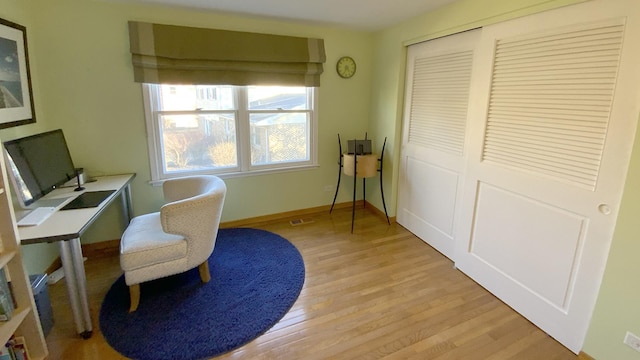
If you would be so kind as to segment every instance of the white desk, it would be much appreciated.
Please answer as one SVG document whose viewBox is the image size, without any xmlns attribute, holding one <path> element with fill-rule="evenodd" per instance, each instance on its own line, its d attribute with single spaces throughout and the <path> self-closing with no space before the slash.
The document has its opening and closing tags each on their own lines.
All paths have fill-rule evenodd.
<svg viewBox="0 0 640 360">
<path fill-rule="evenodd" d="M 131 220 L 132 210 L 130 183 L 135 178 L 135 174 L 118 175 L 99 177 L 94 182 L 90 182 L 83 185 L 86 191 L 115 190 L 112 194 L 97 207 L 71 210 L 58 210 L 39 226 L 22 227 L 18 228 L 20 240 L 23 245 L 29 244 L 58 242 L 65 276 L 68 294 L 78 334 L 86 339 L 92 336 L 92 323 L 90 315 L 86 286 L 86 278 L 81 247 L 80 238 L 85 231 L 103 212 L 116 198 L 121 197 L 123 209 L 126 224 Z M 57 189 L 45 197 L 47 199 L 76 196 L 82 192 L 75 192 L 73 187 Z"/>
</svg>

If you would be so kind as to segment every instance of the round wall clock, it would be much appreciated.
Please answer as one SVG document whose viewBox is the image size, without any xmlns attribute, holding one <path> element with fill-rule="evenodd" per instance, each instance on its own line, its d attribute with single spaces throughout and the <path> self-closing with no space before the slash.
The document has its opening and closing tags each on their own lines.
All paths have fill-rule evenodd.
<svg viewBox="0 0 640 360">
<path fill-rule="evenodd" d="M 356 64 L 353 58 L 348 56 L 344 56 L 337 61 L 336 68 L 338 75 L 343 78 L 351 78 L 355 74 L 356 70 Z"/>
</svg>

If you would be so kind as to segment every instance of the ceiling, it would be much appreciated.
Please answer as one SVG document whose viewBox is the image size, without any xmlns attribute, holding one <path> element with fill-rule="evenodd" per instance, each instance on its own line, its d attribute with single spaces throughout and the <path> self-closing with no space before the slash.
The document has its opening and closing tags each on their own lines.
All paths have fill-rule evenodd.
<svg viewBox="0 0 640 360">
<path fill-rule="evenodd" d="M 116 1 L 160 4 L 256 16 L 269 17 L 279 19 L 310 22 L 343 26 L 357 29 L 370 31 L 379 30 L 444 5 L 455 2 L 455 0 L 314 0 L 114 0 Z"/>
</svg>

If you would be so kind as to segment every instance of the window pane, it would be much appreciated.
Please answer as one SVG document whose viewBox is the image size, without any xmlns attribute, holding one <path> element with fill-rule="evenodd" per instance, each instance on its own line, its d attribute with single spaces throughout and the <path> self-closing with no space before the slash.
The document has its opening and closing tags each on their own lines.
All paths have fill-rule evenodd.
<svg viewBox="0 0 640 360">
<path fill-rule="evenodd" d="M 233 112 L 223 114 L 197 115 L 161 115 L 161 127 L 163 146 L 164 172 L 170 173 L 199 170 L 228 168 L 237 166 L 235 118 Z"/>
<path fill-rule="evenodd" d="M 298 161 L 309 161 L 309 119 L 307 113 L 262 113 L 256 114 L 254 113 L 250 115 L 250 130 L 251 152 L 252 165 L 260 165 Z"/>
<path fill-rule="evenodd" d="M 315 88 L 273 86 L 176 85 L 145 84 L 145 95 L 149 96 L 147 126 L 150 131 L 149 140 L 152 179 L 157 180 L 200 173 L 238 174 L 246 172 L 274 170 L 278 171 L 292 167 L 315 165 L 315 124 Z"/>
<path fill-rule="evenodd" d="M 233 92 L 233 87 L 229 86 L 182 85 L 159 85 L 160 107 L 163 111 L 193 111 L 197 109 L 204 110 L 235 110 Z"/>
<path fill-rule="evenodd" d="M 311 108 L 308 103 L 307 90 L 305 87 L 280 87 L 252 86 L 248 88 L 249 110 L 305 110 Z"/>
</svg>

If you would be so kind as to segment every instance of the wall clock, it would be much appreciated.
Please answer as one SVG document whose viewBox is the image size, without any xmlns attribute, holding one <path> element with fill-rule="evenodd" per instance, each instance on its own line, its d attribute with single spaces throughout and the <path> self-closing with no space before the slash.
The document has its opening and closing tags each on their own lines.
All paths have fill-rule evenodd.
<svg viewBox="0 0 640 360">
<path fill-rule="evenodd" d="M 351 77 L 355 74 L 356 70 L 356 64 L 353 58 L 345 56 L 340 58 L 337 62 L 336 67 L 337 72 L 339 76 L 346 79 Z"/>
</svg>

